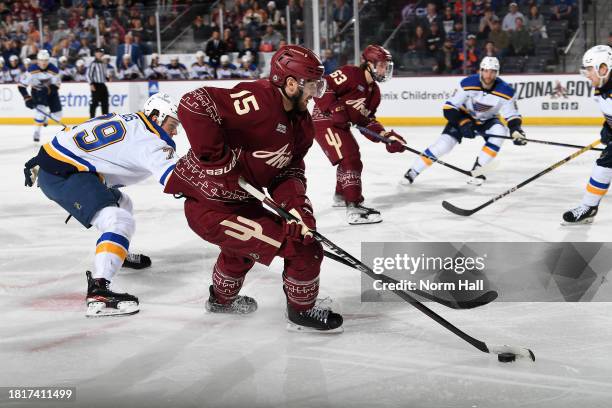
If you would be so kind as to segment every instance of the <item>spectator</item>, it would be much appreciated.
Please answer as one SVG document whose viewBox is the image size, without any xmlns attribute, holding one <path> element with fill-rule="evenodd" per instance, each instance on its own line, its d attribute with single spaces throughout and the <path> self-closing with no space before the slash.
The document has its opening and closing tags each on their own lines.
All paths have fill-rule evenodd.
<svg viewBox="0 0 612 408">
<path fill-rule="evenodd" d="M 482 55 L 482 58 L 487 57 L 493 57 L 500 58 L 499 53 L 493 41 L 486 41 Z"/>
<path fill-rule="evenodd" d="M 267 25 L 271 25 L 276 29 L 282 29 L 284 25 L 282 23 L 280 10 L 277 9 L 275 1 L 269 1 L 267 4 L 267 15 L 268 17 L 266 23 Z"/>
<path fill-rule="evenodd" d="M 509 34 L 501 29 L 501 25 L 499 21 L 493 21 L 492 26 L 491 32 L 489 33 L 488 40 L 493 41 L 498 49 L 501 57 L 505 56 L 507 54 L 510 43 L 510 38 Z"/>
<path fill-rule="evenodd" d="M 237 50 L 236 44 L 232 36 L 232 31 L 229 27 L 224 29 L 223 37 L 223 41 L 226 45 L 226 52 L 236 52 Z"/>
<path fill-rule="evenodd" d="M 548 38 L 546 28 L 543 16 L 539 12 L 537 5 L 531 5 L 529 13 L 529 18 L 527 22 L 527 27 L 528 31 L 534 40 L 538 40 L 542 38 Z"/>
<path fill-rule="evenodd" d="M 445 73 L 450 74 L 459 73 L 460 62 L 458 58 L 458 54 L 456 48 L 454 47 L 451 39 L 447 37 L 441 50 L 437 63 L 434 67 L 434 71 L 440 73 Z"/>
<path fill-rule="evenodd" d="M 472 13 L 471 22 L 472 22 L 476 23 L 480 21 L 483 16 L 484 16 L 485 10 L 489 8 L 484 0 L 474 0 L 474 2 L 472 8 Z"/>
<path fill-rule="evenodd" d="M 279 46 L 279 42 L 281 41 L 282 37 L 278 31 L 274 30 L 273 26 L 270 25 L 266 26 L 265 34 L 262 36 L 260 46 L 260 51 L 268 52 L 276 50 Z"/>
<path fill-rule="evenodd" d="M 297 0 L 289 0 L 288 5 L 290 13 L 290 19 L 292 30 L 293 39 L 296 43 L 300 43 L 302 39 L 304 26 L 303 8 L 302 7 Z"/>
<path fill-rule="evenodd" d="M 220 64 L 216 71 L 217 78 L 220 79 L 238 78 L 239 77 L 237 69 L 235 65 L 231 63 L 228 55 L 222 55 L 220 58 Z"/>
<path fill-rule="evenodd" d="M 212 37 L 207 41 L 205 52 L 209 59 L 210 64 L 214 67 L 218 66 L 221 55 L 225 54 L 226 50 L 225 44 L 220 38 L 220 33 L 217 29 L 212 32 Z"/>
<path fill-rule="evenodd" d="M 263 21 L 260 14 L 255 13 L 252 9 L 248 9 L 245 13 L 243 19 L 243 24 L 245 28 L 250 36 L 254 36 L 258 33 L 260 28 Z"/>
<path fill-rule="evenodd" d="M 509 10 L 508 14 L 504 17 L 502 25 L 502 31 L 512 31 L 516 29 L 516 19 L 520 17 L 524 22 L 524 15 L 519 11 L 517 3 L 513 2 L 509 4 Z"/>
<path fill-rule="evenodd" d="M 573 18 L 573 14 L 576 3 L 576 0 L 554 0 L 554 3 L 552 7 L 552 19 L 557 20 L 566 20 L 571 21 Z"/>
<path fill-rule="evenodd" d="M 130 80 L 141 79 L 143 76 L 140 70 L 136 64 L 132 63 L 131 56 L 130 54 L 124 54 L 121 59 L 121 62 L 119 66 L 117 75 L 120 80 Z"/>
<path fill-rule="evenodd" d="M 180 63 L 178 56 L 173 56 L 170 61 L 172 62 L 166 66 L 167 70 L 167 78 L 170 79 L 177 80 L 184 79 L 188 79 L 189 75 L 188 71 L 184 64 Z"/>
<path fill-rule="evenodd" d="M 12 79 L 5 64 L 5 62 L 4 58 L 0 56 L 0 84 L 13 82 L 12 81 Z"/>
<path fill-rule="evenodd" d="M 55 44 L 59 43 L 62 39 L 67 38 L 71 31 L 67 29 L 66 24 L 63 20 L 59 20 L 58 23 L 58 29 L 54 31 L 52 39 L 53 44 Z"/>
<path fill-rule="evenodd" d="M 33 40 L 29 39 L 27 39 L 23 46 L 22 46 L 20 54 L 20 59 L 24 59 L 33 55 L 37 54 L 37 53 L 39 49 L 37 45 Z"/>
<path fill-rule="evenodd" d="M 77 53 L 75 49 L 70 47 L 68 43 L 68 36 L 59 42 L 53 49 L 53 57 L 58 58 L 63 56 L 68 58 L 68 63 L 71 64 L 75 62 L 77 58 Z"/>
<path fill-rule="evenodd" d="M 151 58 L 149 66 L 145 69 L 144 74 L 145 78 L 151 80 L 160 80 L 167 79 L 167 69 L 165 65 L 160 64 L 159 59 L 159 55 L 156 53 L 151 54 Z"/>
<path fill-rule="evenodd" d="M 352 7 L 344 0 L 335 0 L 334 3 L 332 14 L 333 21 L 336 23 L 336 27 L 339 32 L 344 26 L 346 24 L 351 20 L 352 16 Z"/>
<path fill-rule="evenodd" d="M 119 45 L 117 48 L 117 57 L 116 62 L 118 66 L 120 65 L 125 66 L 124 61 L 125 63 L 124 57 L 126 54 L 130 55 L 130 63 L 134 62 L 139 68 L 143 65 L 143 54 L 141 48 L 137 45 L 133 43 L 133 36 L 129 31 L 124 38 L 124 43 Z"/>
<path fill-rule="evenodd" d="M 478 62 L 480 59 L 480 53 L 476 46 L 476 36 L 473 34 L 468 35 L 465 47 L 466 47 L 465 52 L 459 52 L 458 58 L 461 63 L 464 70 L 469 73 L 474 73 L 478 71 Z"/>
<path fill-rule="evenodd" d="M 207 40 L 211 36 L 212 32 L 212 28 L 204 23 L 204 19 L 201 15 L 197 15 L 192 25 L 193 36 L 193 40 L 198 44 L 202 43 Z"/>
<path fill-rule="evenodd" d="M 463 25 L 462 21 L 459 20 L 455 21 L 455 22 L 453 30 L 447 34 L 447 38 L 450 38 L 452 42 L 455 49 L 462 49 L 463 37 Z"/>
<path fill-rule="evenodd" d="M 332 50 L 328 48 L 324 50 L 322 62 L 324 67 L 324 75 L 328 75 L 336 70 L 339 64 L 337 59 L 334 54 Z"/>
<path fill-rule="evenodd" d="M 453 30 L 454 25 L 456 18 L 454 14 L 453 15 L 453 10 L 451 6 L 446 6 L 441 20 L 442 22 L 442 26 L 444 30 L 445 34 L 447 34 Z"/>
<path fill-rule="evenodd" d="M 486 39 L 491 31 L 492 27 L 494 21 L 499 21 L 499 19 L 493 12 L 492 8 L 486 8 L 483 15 L 480 20 L 479 25 L 479 29 L 477 37 L 481 39 Z"/>
<path fill-rule="evenodd" d="M 237 69 L 237 73 L 240 78 L 249 79 L 256 79 L 259 77 L 259 73 L 257 67 L 252 63 L 250 55 L 245 55 L 240 59 L 241 63 L 239 68 Z"/>
<path fill-rule="evenodd" d="M 524 25 L 523 19 L 519 17 L 516 20 L 516 27 L 514 31 L 510 34 L 510 39 L 513 50 L 515 55 L 520 56 L 525 56 L 531 54 L 533 47 L 533 42 L 531 37 Z"/>
<path fill-rule="evenodd" d="M 427 51 L 428 55 L 433 57 L 437 56 L 438 53 L 442 47 L 444 42 L 444 35 L 440 31 L 439 27 L 437 23 L 433 23 L 430 28 L 430 32 L 426 37 L 426 41 Z"/>
<path fill-rule="evenodd" d="M 470 0 L 456 0 L 455 5 L 454 13 L 458 18 L 462 18 L 464 9 L 464 1 L 465 1 L 466 16 L 467 16 L 468 21 L 469 21 L 472 15 L 473 2 Z"/>
<path fill-rule="evenodd" d="M 200 50 L 196 52 L 196 62 L 192 63 L 191 69 L 190 78 L 203 80 L 208 79 L 215 79 L 215 69 L 211 66 L 205 61 L 205 53 Z"/>
<path fill-rule="evenodd" d="M 80 39 L 80 48 L 78 49 L 77 56 L 79 58 L 85 58 L 92 57 L 93 55 L 93 48 L 90 46 L 88 38 L 85 37 Z"/>
<path fill-rule="evenodd" d="M 258 58 L 259 60 L 258 52 L 254 45 L 252 40 L 251 37 L 245 37 L 244 40 L 243 46 L 242 48 L 238 50 L 238 57 L 241 58 L 245 55 L 251 55 L 253 64 L 258 65 Z"/>
<path fill-rule="evenodd" d="M 150 47 L 152 47 L 152 44 L 156 42 L 156 20 L 154 14 L 149 15 L 143 28 L 143 33 L 142 38 L 145 43 Z M 206 37 L 201 41 L 205 41 Z M 194 37 L 195 40 L 195 34 Z"/>
<path fill-rule="evenodd" d="M 422 26 L 418 25 L 415 29 L 415 35 L 411 38 L 409 42 L 408 47 L 409 52 L 416 54 L 419 57 L 424 57 L 427 51 L 427 45 L 426 41 L 425 32 Z"/>
<path fill-rule="evenodd" d="M 93 28 L 94 30 L 97 24 L 97 21 L 94 8 L 88 8 L 87 10 L 85 19 L 84 19 L 82 24 L 83 28 L 88 29 Z"/>
<path fill-rule="evenodd" d="M 440 15 L 438 15 L 437 11 L 437 7 L 435 3 L 433 2 L 428 2 L 427 5 L 426 9 L 426 13 L 423 19 L 424 23 L 426 23 L 426 27 L 431 27 L 432 24 L 440 24 L 442 20 Z"/>
</svg>

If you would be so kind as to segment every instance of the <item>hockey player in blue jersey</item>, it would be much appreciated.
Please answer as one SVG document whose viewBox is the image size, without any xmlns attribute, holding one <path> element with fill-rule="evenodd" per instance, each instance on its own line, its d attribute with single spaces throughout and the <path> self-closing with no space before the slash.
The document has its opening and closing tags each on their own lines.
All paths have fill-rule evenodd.
<svg viewBox="0 0 612 408">
<path fill-rule="evenodd" d="M 51 142 L 44 144 L 37 155 L 25 164 L 26 186 L 32 186 L 38 176 L 38 185 L 45 195 L 64 209 L 87 229 L 93 226 L 100 232 L 95 251 L 93 273 L 87 271 L 87 316 L 128 315 L 139 311 L 138 298 L 126 293 L 116 293 L 110 290 L 110 283 L 116 272 L 129 261 L 129 244 L 135 229 L 135 222 L 132 213 L 132 203 L 128 195 L 117 188 L 137 183 L 153 175 L 163 187 L 176 165 L 175 144 L 172 138 L 176 133 L 179 124 L 176 105 L 167 94 L 155 94 L 148 99 L 144 107 L 144 111 L 120 115 L 112 113 L 99 116 L 76 126 L 59 131 Z"/>
<path fill-rule="evenodd" d="M 498 76 L 500 67 L 498 59 L 494 57 L 484 57 L 480 65 L 480 73 L 465 77 L 461 82 L 461 87 L 455 95 L 445 102 L 443 113 L 448 122 L 439 139 L 426 149 L 425 153 L 432 158 L 439 158 L 449 152 L 465 138 L 472 139 L 479 135 L 485 139 L 485 143 L 478 155 L 474 164 L 473 170 L 490 163 L 498 154 L 503 143 L 504 139 L 495 136 L 512 136 L 515 145 L 526 145 L 526 139 L 525 133 L 522 129 L 522 120 L 517 108 L 514 96 L 514 90 Z M 400 183 L 404 185 L 412 184 L 418 175 L 434 162 L 428 158 L 420 155 L 414 162 L 411 167 L 405 174 Z M 481 185 L 487 178 L 483 175 L 470 179 L 469 184 Z M 498 118 L 499 113 L 503 116 L 507 123 L 507 128 Z"/>
<path fill-rule="evenodd" d="M 50 114 L 54 118 L 59 121 L 62 115 L 62 108 L 59 96 L 59 88 L 61 84 L 58 68 L 49 62 L 50 56 L 47 50 L 40 50 L 37 55 L 37 62 L 29 66 L 25 75 L 21 77 L 18 88 L 24 99 L 26 106 L 34 111 L 35 130 L 33 136 L 33 140 L 37 143 L 40 139 L 40 130 L 42 126 L 47 126 L 48 122 L 48 118 L 45 113 Z M 31 87 L 31 94 L 27 91 Z"/>
<path fill-rule="evenodd" d="M 602 198 L 607 192 L 612 181 L 612 61 L 612 47 L 605 45 L 598 45 L 590 49 L 584 54 L 582 63 L 581 74 L 590 80 L 595 89 L 594 98 L 601 110 L 604 117 L 604 121 L 600 134 L 600 141 L 606 147 L 596 162 L 591 173 L 581 204 L 577 207 L 568 211 L 563 214 L 563 224 L 567 225 L 592 223 L 598 211 L 598 207 Z"/>
</svg>

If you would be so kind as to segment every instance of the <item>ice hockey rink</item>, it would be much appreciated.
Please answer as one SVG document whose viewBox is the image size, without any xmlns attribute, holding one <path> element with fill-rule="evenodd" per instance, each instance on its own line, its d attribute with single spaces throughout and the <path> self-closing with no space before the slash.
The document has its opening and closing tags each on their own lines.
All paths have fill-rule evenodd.
<svg viewBox="0 0 612 408">
<path fill-rule="evenodd" d="M 519 361 L 506 365 L 477 350 L 450 333 L 406 303 L 360 303 L 360 273 L 325 259 L 321 277 L 321 296 L 330 296 L 345 319 L 344 333 L 337 336 L 286 332 L 280 261 L 270 267 L 256 266 L 248 275 L 242 292 L 257 299 L 260 309 L 249 317 L 205 314 L 203 306 L 218 249 L 200 240 L 186 225 L 181 201 L 163 193 L 154 179 L 125 189 L 134 202 L 137 228 L 130 250 L 151 255 L 154 267 L 140 271 L 121 270 L 113 281 L 113 288 L 139 296 L 142 311 L 132 317 L 92 319 L 84 318 L 85 270 L 90 269 L 97 231 L 85 229 L 73 220 L 64 225 L 65 212 L 37 190 L 23 187 L 23 163 L 37 152 L 29 126 L 0 127 L 1 220 L 0 225 L 0 386 L 76 386 L 76 402 L 37 405 L 76 407 L 348 407 L 609 407 L 612 399 L 612 304 L 603 302 L 577 303 L 494 303 L 472 310 L 453 310 L 428 302 L 429 306 L 457 326 L 485 342 L 528 346 L 536 353 L 536 362 Z M 469 209 L 508 189 L 572 153 L 573 149 L 533 144 L 521 147 L 506 143 L 497 159 L 500 164 L 481 188 L 466 184 L 466 177 L 435 164 L 408 189 L 398 189 L 397 182 L 415 157 L 409 153 L 389 155 L 383 147 L 358 136 L 362 143 L 364 193 L 368 204 L 384 213 L 382 225 L 347 226 L 343 211 L 330 208 L 336 173 L 316 144 L 307 158 L 307 178 L 320 232 L 358 257 L 362 241 L 493 241 L 504 242 L 609 241 L 612 228 L 612 207 L 605 197 L 593 226 L 562 227 L 560 214 L 579 203 L 597 153 L 586 153 L 467 219 L 450 214 L 440 206 L 443 199 Z M 525 127 L 528 137 L 586 145 L 598 138 L 598 127 Z M 483 139 L 466 140 L 443 160 L 469 170 Z M 438 136 L 440 127 L 397 128 L 412 147 L 423 149 Z M 179 135 L 177 142 L 180 155 L 187 150 L 186 139 Z M 43 142 L 49 140 L 58 127 L 43 129 Z M 4 400 L 0 404 L 7 407 L 28 405 Z"/>
</svg>

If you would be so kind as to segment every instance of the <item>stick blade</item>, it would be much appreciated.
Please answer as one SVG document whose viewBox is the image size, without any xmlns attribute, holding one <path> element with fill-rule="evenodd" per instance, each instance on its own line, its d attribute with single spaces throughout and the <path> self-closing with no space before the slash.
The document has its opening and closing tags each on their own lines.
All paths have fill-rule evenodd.
<svg viewBox="0 0 612 408">
<path fill-rule="evenodd" d="M 450 212 L 461 216 L 470 216 L 476 212 L 475 210 L 468 210 L 457 207 L 449 202 L 445 200 L 442 203 L 443 208 L 444 208 Z"/>
<path fill-rule="evenodd" d="M 492 302 L 498 297 L 498 292 L 491 290 L 474 299 L 467 301 L 456 301 L 457 307 L 454 308 L 463 309 L 470 309 L 480 307 Z"/>
<path fill-rule="evenodd" d="M 532 350 L 526 348 L 514 346 L 506 345 L 487 345 L 489 353 L 497 355 L 507 353 L 515 354 L 519 358 L 524 358 L 535 362 L 535 355 Z"/>
</svg>

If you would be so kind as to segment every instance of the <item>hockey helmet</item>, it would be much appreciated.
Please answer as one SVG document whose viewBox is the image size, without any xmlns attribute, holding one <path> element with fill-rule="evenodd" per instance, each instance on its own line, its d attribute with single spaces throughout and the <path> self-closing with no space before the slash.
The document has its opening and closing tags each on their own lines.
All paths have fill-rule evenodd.
<svg viewBox="0 0 612 408">
<path fill-rule="evenodd" d="M 587 76 L 587 70 L 592 67 L 594 70 L 596 75 L 599 79 L 599 83 L 598 87 L 601 87 L 610 75 L 612 68 L 612 47 L 605 45 L 597 45 L 586 51 L 583 57 L 580 72 L 583 76 Z M 600 76 L 599 69 L 604 64 L 607 68 L 607 72 L 604 76 Z"/>
<path fill-rule="evenodd" d="M 157 117 L 156 123 L 161 127 L 166 117 L 172 117 L 178 121 L 177 105 L 169 95 L 165 93 L 156 93 L 148 98 L 144 105 L 144 109 L 143 110 L 146 116 L 156 115 Z"/>
<path fill-rule="evenodd" d="M 50 57 L 50 56 L 49 52 L 45 49 L 38 51 L 37 56 L 37 61 L 49 61 Z"/>
<path fill-rule="evenodd" d="M 287 45 L 280 48 L 273 56 L 270 63 L 270 72 L 269 79 L 272 84 L 282 89 L 286 82 L 287 78 L 291 77 L 295 79 L 302 90 L 306 87 L 310 88 L 310 93 L 315 97 L 319 98 L 323 96 L 326 88 L 326 82 L 323 78 L 324 68 L 318 56 L 308 49 L 297 45 Z"/>
<path fill-rule="evenodd" d="M 203 58 L 205 57 L 205 53 L 201 50 L 198 50 L 195 54 L 196 58 Z"/>
<path fill-rule="evenodd" d="M 85 63 L 83 59 L 78 59 L 75 64 L 77 68 L 78 67 L 81 67 L 85 65 Z"/>
<path fill-rule="evenodd" d="M 60 56 L 58 60 L 59 62 L 60 63 L 66 63 L 68 62 L 68 58 L 65 56 L 61 56 L 61 58 Z"/>
<path fill-rule="evenodd" d="M 370 62 L 374 67 L 374 71 L 368 63 L 367 69 L 370 73 L 375 81 L 380 82 L 384 82 L 390 80 L 393 74 L 393 62 L 391 53 L 383 47 L 379 45 L 369 45 L 363 50 L 362 57 L 364 63 Z M 386 62 L 386 65 L 384 74 L 379 74 L 376 69 L 379 63 Z"/>
<path fill-rule="evenodd" d="M 482 60 L 480 64 L 480 69 L 483 70 L 483 69 L 494 70 L 498 72 L 499 74 L 500 69 L 500 65 L 499 60 L 495 57 L 485 56 Z"/>
</svg>

